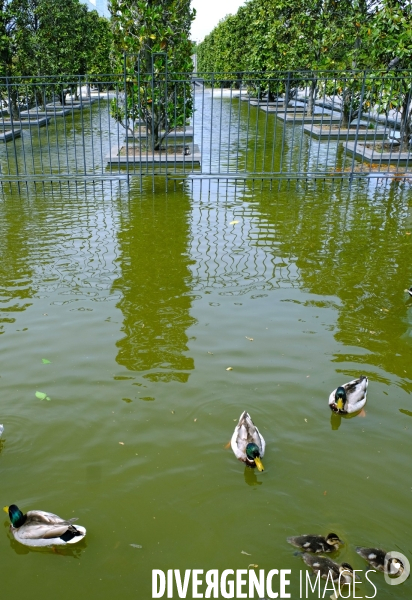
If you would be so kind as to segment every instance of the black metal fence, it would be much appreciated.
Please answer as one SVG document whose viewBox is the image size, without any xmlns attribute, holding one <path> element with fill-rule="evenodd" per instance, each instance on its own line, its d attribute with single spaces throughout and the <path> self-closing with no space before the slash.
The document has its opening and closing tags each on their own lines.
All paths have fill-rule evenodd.
<svg viewBox="0 0 412 600">
<path fill-rule="evenodd" d="M 115 75 L 0 79 L 0 182 L 29 181 L 127 179 L 134 177 L 196 178 L 241 179 L 380 177 L 407 177 L 411 166 L 412 77 L 410 72 L 367 73 L 363 72 L 208 73 L 186 74 L 135 72 L 132 76 L 126 73 Z"/>
</svg>

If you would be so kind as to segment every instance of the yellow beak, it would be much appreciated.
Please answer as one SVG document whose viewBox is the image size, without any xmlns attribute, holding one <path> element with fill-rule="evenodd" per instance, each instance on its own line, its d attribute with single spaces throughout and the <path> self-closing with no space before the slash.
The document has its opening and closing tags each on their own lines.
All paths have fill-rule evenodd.
<svg viewBox="0 0 412 600">
<path fill-rule="evenodd" d="M 9 507 L 5 506 L 7 507 L 3 507 L 3 511 L 7 513 L 7 515 L 9 511 Z"/>
<path fill-rule="evenodd" d="M 257 458 L 254 458 L 254 463 L 255 461 L 256 466 L 260 472 L 264 471 L 264 467 L 262 463 L 260 458 L 259 457 L 255 457 Z"/>
<path fill-rule="evenodd" d="M 343 410 L 344 408 L 344 404 L 342 398 L 339 398 L 337 401 L 336 405 L 339 410 Z"/>
</svg>

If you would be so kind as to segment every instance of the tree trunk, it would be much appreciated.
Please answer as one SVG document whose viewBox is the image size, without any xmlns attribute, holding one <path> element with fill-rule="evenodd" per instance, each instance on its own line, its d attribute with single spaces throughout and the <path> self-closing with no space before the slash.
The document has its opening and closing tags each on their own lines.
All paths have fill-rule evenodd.
<svg viewBox="0 0 412 600">
<path fill-rule="evenodd" d="M 411 121 L 412 117 L 411 111 L 412 95 L 412 86 L 406 93 L 402 105 L 401 121 L 400 130 L 400 146 L 401 150 L 406 152 L 410 151 L 410 144 L 412 132 L 412 125 Z"/>
<path fill-rule="evenodd" d="M 317 86 L 317 80 L 315 77 L 311 82 L 309 99 L 308 103 L 307 114 L 308 116 L 312 116 L 316 94 Z"/>
<path fill-rule="evenodd" d="M 10 113 L 11 115 L 13 120 L 19 120 L 20 118 L 18 103 L 18 90 L 15 88 L 13 88 L 10 93 L 10 102 L 11 100 Z"/>
</svg>

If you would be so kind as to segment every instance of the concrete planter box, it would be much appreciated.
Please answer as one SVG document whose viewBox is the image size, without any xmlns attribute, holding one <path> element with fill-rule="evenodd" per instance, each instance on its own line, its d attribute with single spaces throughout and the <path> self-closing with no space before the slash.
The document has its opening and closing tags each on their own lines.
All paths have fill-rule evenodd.
<svg viewBox="0 0 412 600">
<path fill-rule="evenodd" d="M 176 153 L 168 149 L 168 154 L 164 151 L 152 153 L 143 148 L 141 152 L 139 147 L 129 145 L 128 150 L 128 156 L 125 155 L 126 149 L 126 145 L 119 148 L 118 146 L 113 147 L 110 153 L 106 157 L 107 165 L 127 166 L 128 165 L 149 165 L 153 166 L 172 165 L 187 167 L 194 165 L 199 166 L 201 162 L 201 153 L 198 144 L 186 144 L 190 154 Z"/>
<path fill-rule="evenodd" d="M 62 109 L 54 105 L 53 106 L 47 105 L 46 110 L 40 109 L 32 109 L 20 112 L 20 117 L 23 119 L 36 119 L 36 120 L 40 117 L 54 117 L 65 116 L 72 113 L 73 108 L 66 108 Z"/>
<path fill-rule="evenodd" d="M 320 113 L 309 116 L 302 113 L 298 113 L 294 114 L 282 112 L 277 114 L 277 118 L 281 121 L 285 121 L 289 123 L 305 124 L 340 124 L 341 120 L 341 115 Z"/>
<path fill-rule="evenodd" d="M 261 105 L 259 108 L 264 111 L 270 113 L 277 113 L 278 117 L 281 114 L 286 115 L 284 114 L 291 115 L 298 115 L 300 118 L 308 110 L 304 107 L 295 107 L 291 108 L 291 107 L 285 109 L 285 107 L 281 105 L 279 106 L 271 106 Z"/>
<path fill-rule="evenodd" d="M 164 140 L 167 139 L 169 148 L 175 142 L 181 144 L 185 143 L 186 145 L 193 142 L 193 127 L 189 127 L 183 128 L 176 128 L 175 130 L 171 130 Z M 134 135 L 130 134 L 127 136 L 127 140 L 132 143 L 135 142 L 139 143 L 140 140 L 145 141 L 147 137 L 146 127 L 143 126 L 136 130 L 135 129 Z"/>
<path fill-rule="evenodd" d="M 367 129 L 360 129 L 352 128 L 348 129 L 346 128 L 332 129 L 329 125 L 317 126 L 305 125 L 303 131 L 315 139 L 337 141 L 355 140 L 357 139 L 361 141 L 374 140 L 383 140 L 387 138 L 389 132 L 384 128 L 379 128 L 375 130 Z"/>
<path fill-rule="evenodd" d="M 412 165 L 412 152 L 400 152 L 394 149 L 390 152 L 381 152 L 377 150 L 368 148 L 365 144 L 349 142 L 344 145 L 347 153 L 363 161 L 381 164 Z"/>
<path fill-rule="evenodd" d="M 50 108 L 53 110 L 55 106 L 57 110 L 62 110 L 68 108 L 71 110 L 76 110 L 84 108 L 90 108 L 91 105 L 99 100 L 96 98 L 91 99 L 86 99 L 81 101 L 83 102 L 78 101 L 74 101 L 68 100 L 63 106 L 58 100 L 54 103 L 50 103 L 46 105 L 46 109 Z"/>
<path fill-rule="evenodd" d="M 37 119 L 29 118 L 25 120 L 13 120 L 13 127 L 22 128 L 42 127 L 49 123 L 51 119 L 50 117 L 44 117 Z M 12 126 L 12 122 L 9 120 L 0 121 L 0 129 L 10 129 Z"/>
<path fill-rule="evenodd" d="M 2 133 L 0 133 L 0 142 L 7 142 L 21 136 L 21 130 L 19 129 L 15 129 L 13 130 L 9 130 Z"/>
<path fill-rule="evenodd" d="M 264 100 L 251 99 L 250 101 L 250 105 L 253 106 L 259 106 L 260 108 L 265 107 L 272 107 L 283 106 L 284 104 L 284 100 L 283 98 L 279 98 L 278 100 L 272 101 L 267 102 Z"/>
</svg>

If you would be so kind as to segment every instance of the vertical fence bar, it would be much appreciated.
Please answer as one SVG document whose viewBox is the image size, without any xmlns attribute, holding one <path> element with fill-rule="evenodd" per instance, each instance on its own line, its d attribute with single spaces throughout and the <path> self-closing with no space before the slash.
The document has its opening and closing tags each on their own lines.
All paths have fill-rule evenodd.
<svg viewBox="0 0 412 600">
<path fill-rule="evenodd" d="M 130 186 L 129 161 L 129 146 L 128 142 L 129 138 L 129 129 L 128 125 L 129 121 L 128 112 L 127 86 L 127 65 L 126 52 L 124 52 L 123 60 L 124 94 L 125 113 L 126 137 L 126 169 L 127 185 Z M 132 124 L 133 122 L 133 114 L 132 116 Z"/>
</svg>

